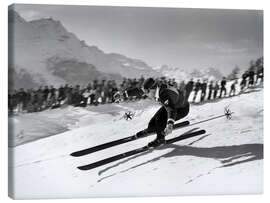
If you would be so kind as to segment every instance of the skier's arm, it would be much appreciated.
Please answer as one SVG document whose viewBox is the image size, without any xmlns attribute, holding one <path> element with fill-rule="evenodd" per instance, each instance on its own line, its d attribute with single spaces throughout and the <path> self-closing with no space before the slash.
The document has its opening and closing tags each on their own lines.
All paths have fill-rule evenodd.
<svg viewBox="0 0 270 203">
<path fill-rule="evenodd" d="M 174 124 L 176 118 L 177 112 L 172 108 L 168 106 L 166 107 L 165 107 L 167 111 L 167 116 L 168 116 L 166 128 L 164 130 L 165 134 L 167 135 L 172 133 Z"/>
<path fill-rule="evenodd" d="M 175 120 L 176 120 L 177 113 L 175 109 L 171 106 L 171 102 L 169 98 L 168 99 L 164 101 L 166 102 L 161 102 L 165 109 L 166 109 L 167 113 L 167 121 L 166 128 L 164 130 L 165 134 L 167 135 L 171 133 L 172 133 Z"/>
<path fill-rule="evenodd" d="M 173 125 L 176 119 L 177 113 L 176 109 L 176 105 L 179 104 L 180 100 L 179 102 L 180 98 L 179 91 L 172 89 L 163 89 L 165 90 L 161 90 L 159 94 L 159 98 L 161 103 L 165 108 L 167 112 L 167 123 L 169 123 Z M 182 97 L 181 101 L 184 101 L 184 98 L 182 94 L 183 99 Z"/>
<path fill-rule="evenodd" d="M 169 106 L 165 106 L 165 108 L 167 112 L 167 124 L 171 124 L 173 125 L 175 121 L 177 114 L 176 110 Z"/>
</svg>

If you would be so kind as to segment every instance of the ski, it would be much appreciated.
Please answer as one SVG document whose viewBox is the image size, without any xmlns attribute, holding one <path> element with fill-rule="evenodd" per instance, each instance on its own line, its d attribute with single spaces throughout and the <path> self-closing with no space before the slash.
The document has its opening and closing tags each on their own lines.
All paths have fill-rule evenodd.
<svg viewBox="0 0 270 203">
<path fill-rule="evenodd" d="M 147 151 L 153 148 L 148 147 L 148 145 L 145 146 L 134 150 L 133 150 L 123 153 L 107 158 L 90 164 L 77 167 L 78 169 L 83 170 L 88 170 L 96 168 L 113 162 L 119 160 Z M 204 130 L 200 130 L 195 132 L 187 133 L 183 134 L 174 138 L 169 139 L 162 145 L 166 145 L 171 144 L 175 142 L 193 137 L 206 133 L 206 131 Z"/>
<path fill-rule="evenodd" d="M 127 137 L 123 138 L 99 145 L 89 148 L 74 152 L 70 154 L 71 156 L 78 157 L 93 153 L 98 151 L 102 150 L 118 145 L 129 142 L 135 140 L 139 138 L 141 138 L 154 134 L 154 131 L 150 132 L 147 132 L 149 133 L 139 135 L 137 134 Z M 178 123 L 174 125 L 174 129 L 180 128 L 186 126 L 190 124 L 189 121 L 185 121 Z"/>
</svg>

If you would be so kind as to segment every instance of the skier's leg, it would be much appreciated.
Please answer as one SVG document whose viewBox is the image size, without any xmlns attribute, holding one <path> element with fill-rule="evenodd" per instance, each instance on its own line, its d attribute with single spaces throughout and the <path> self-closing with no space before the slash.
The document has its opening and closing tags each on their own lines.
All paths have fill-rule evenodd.
<svg viewBox="0 0 270 203">
<path fill-rule="evenodd" d="M 153 116 L 148 125 L 147 131 L 152 131 L 156 132 L 157 136 L 155 140 L 151 141 L 148 145 L 150 147 L 156 147 L 161 145 L 161 144 L 165 142 L 165 135 L 164 130 L 167 124 L 167 112 L 165 108 L 166 107 L 161 107 L 154 116 Z"/>
<path fill-rule="evenodd" d="M 162 106 L 155 114 L 151 119 L 148 125 L 147 131 L 153 131 L 157 133 L 157 136 L 159 136 L 164 130 L 166 126 L 167 122 L 167 112 L 165 108 L 165 107 Z"/>
</svg>

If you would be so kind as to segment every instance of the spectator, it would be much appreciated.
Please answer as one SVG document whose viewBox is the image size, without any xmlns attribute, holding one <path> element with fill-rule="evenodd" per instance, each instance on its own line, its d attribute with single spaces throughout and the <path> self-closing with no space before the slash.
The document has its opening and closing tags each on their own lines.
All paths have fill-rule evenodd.
<svg viewBox="0 0 270 203">
<path fill-rule="evenodd" d="M 199 89 L 200 91 L 201 85 L 200 80 L 199 78 L 195 84 L 195 88 L 194 91 L 195 91 L 193 99 L 193 102 L 195 102 Z"/>
<path fill-rule="evenodd" d="M 247 79 L 249 76 L 249 75 L 248 71 L 245 71 L 242 75 L 242 80 L 240 84 L 241 87 L 241 91 L 246 87 Z"/>
<path fill-rule="evenodd" d="M 231 88 L 230 91 L 229 96 L 235 96 L 236 88 L 237 80 L 236 80 L 231 84 Z"/>
<path fill-rule="evenodd" d="M 50 91 L 47 85 L 46 85 L 43 91 L 43 99 L 45 103 L 46 107 L 47 106 L 48 96 Z"/>
<path fill-rule="evenodd" d="M 214 88 L 214 96 L 213 94 L 214 99 L 216 99 L 219 89 L 220 89 L 218 81 L 216 81 Z"/>
<path fill-rule="evenodd" d="M 188 100 L 191 92 L 192 92 L 194 85 L 193 78 L 191 78 L 191 80 L 187 83 L 185 87 L 187 100 Z"/>
<path fill-rule="evenodd" d="M 263 81 L 263 59 L 262 57 L 258 59 L 257 58 L 256 65 L 257 69 L 256 74 L 256 85 L 257 83 L 260 78 L 260 85 Z"/>
<path fill-rule="evenodd" d="M 65 87 L 64 89 L 63 85 L 61 85 L 58 90 L 58 94 L 59 92 L 58 97 L 58 101 L 60 102 L 65 99 Z"/>
<path fill-rule="evenodd" d="M 44 98 L 43 92 L 43 88 L 41 85 L 40 87 L 37 91 L 37 104 L 36 108 L 38 108 L 35 110 L 39 111 L 43 110 Z"/>
<path fill-rule="evenodd" d="M 252 68 L 249 72 L 249 82 L 248 87 L 255 85 L 254 84 L 254 79 L 255 73 L 253 69 Z"/>
<path fill-rule="evenodd" d="M 224 76 L 221 82 L 221 86 L 219 98 L 223 97 L 222 96 L 223 91 L 224 93 L 224 97 L 225 97 L 227 92 L 226 88 L 226 84 L 227 82 L 225 77 Z"/>
<path fill-rule="evenodd" d="M 11 96 L 11 100 L 10 105 L 11 103 L 11 108 L 12 112 L 14 112 L 15 108 L 16 110 L 19 102 L 18 94 L 17 90 L 14 90 L 12 95 Z"/>
<path fill-rule="evenodd" d="M 20 88 L 19 92 L 17 93 L 17 97 L 18 101 L 17 99 L 18 105 L 17 103 L 18 108 L 18 112 L 22 112 L 26 107 L 27 95 L 23 88 Z"/>
<path fill-rule="evenodd" d="M 260 84 L 263 83 L 263 67 L 261 66 L 259 66 L 256 74 L 257 75 L 256 80 L 256 85 L 258 81 L 260 78 Z"/>
<path fill-rule="evenodd" d="M 208 98 L 206 99 L 211 100 L 212 94 L 212 93 L 214 89 L 213 81 L 210 81 L 209 88 L 208 86 L 209 91 L 208 94 Z"/>
<path fill-rule="evenodd" d="M 201 85 L 201 102 L 203 102 L 206 95 L 207 83 L 207 79 L 204 79 L 203 83 Z"/>
</svg>

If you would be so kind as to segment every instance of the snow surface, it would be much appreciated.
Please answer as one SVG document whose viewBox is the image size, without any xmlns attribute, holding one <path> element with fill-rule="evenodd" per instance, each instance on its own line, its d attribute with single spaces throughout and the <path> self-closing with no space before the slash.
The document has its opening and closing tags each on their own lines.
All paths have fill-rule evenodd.
<svg viewBox="0 0 270 203">
<path fill-rule="evenodd" d="M 86 164 L 123 152 L 142 146 L 155 138 L 152 136 L 138 140 L 82 157 L 70 157 L 71 152 L 127 136 L 147 127 L 147 123 L 159 107 L 147 100 L 132 103 L 104 105 L 96 107 L 82 108 L 75 108 L 71 107 L 12 117 L 10 122 L 16 122 L 14 132 L 20 132 L 24 129 L 22 141 L 18 138 L 13 139 L 13 147 L 8 148 L 12 157 L 9 165 L 10 169 L 10 176 L 14 183 L 9 185 L 10 195 L 17 199 L 36 198 L 66 198 L 99 197 L 141 196 L 190 195 L 223 194 L 255 194 L 263 192 L 263 89 L 252 89 L 248 93 L 214 102 L 201 105 L 192 105 L 190 113 L 185 119 L 192 123 L 223 114 L 224 107 L 228 106 L 234 112 L 232 120 L 221 118 L 182 129 L 176 130 L 168 137 L 173 137 L 194 128 L 206 129 L 207 133 L 203 135 L 165 146 L 151 152 L 147 152 L 87 171 L 80 171 L 75 167 Z M 122 116 L 127 109 L 135 112 L 135 117 L 127 122 Z M 42 125 L 43 136 L 36 135 L 34 139 L 27 138 L 40 130 Z M 45 121 L 30 129 L 29 124 Z"/>
</svg>

